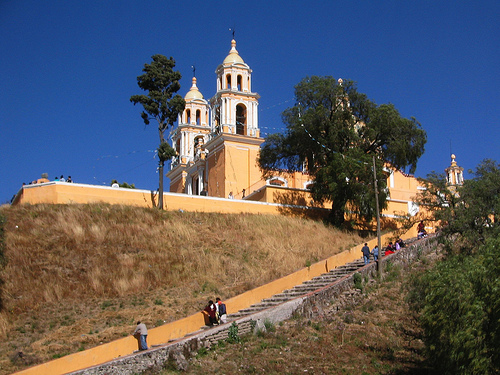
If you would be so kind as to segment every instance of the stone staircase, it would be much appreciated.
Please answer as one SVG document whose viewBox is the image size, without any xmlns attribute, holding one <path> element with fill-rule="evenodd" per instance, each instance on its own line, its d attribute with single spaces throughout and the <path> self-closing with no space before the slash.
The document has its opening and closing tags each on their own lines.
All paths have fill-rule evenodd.
<svg viewBox="0 0 500 375">
<path fill-rule="evenodd" d="M 229 322 L 255 313 L 283 303 L 298 297 L 303 296 L 327 286 L 342 278 L 355 272 L 364 266 L 364 261 L 360 255 L 360 259 L 354 261 L 340 266 L 326 273 L 320 275 L 304 282 L 290 289 L 284 291 L 269 298 L 264 299 L 258 303 L 252 305 L 247 308 L 238 311 L 227 316 L 227 321 Z M 407 247 L 416 240 L 416 238 L 405 241 Z M 381 256 L 385 256 L 385 251 L 381 250 Z M 370 257 L 370 262 L 374 261 L 373 256 Z"/>
<path fill-rule="evenodd" d="M 328 272 L 306 281 L 290 289 L 284 291 L 269 298 L 264 299 L 258 303 L 254 304 L 249 307 L 228 315 L 227 319 L 230 321 L 238 319 L 255 313 L 286 302 L 295 298 L 303 296 L 311 292 L 318 290 L 335 282 L 343 277 L 351 274 L 364 266 L 364 260 L 360 259 L 335 268 Z"/>
</svg>

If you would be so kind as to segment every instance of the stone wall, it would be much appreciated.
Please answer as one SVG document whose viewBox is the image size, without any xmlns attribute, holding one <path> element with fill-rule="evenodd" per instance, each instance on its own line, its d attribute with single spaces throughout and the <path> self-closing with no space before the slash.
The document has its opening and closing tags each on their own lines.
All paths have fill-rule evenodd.
<svg viewBox="0 0 500 375">
<path fill-rule="evenodd" d="M 244 335 L 263 328 L 266 322 L 275 324 L 296 316 L 311 318 L 323 315 L 325 311 L 330 310 L 336 305 L 339 310 L 343 303 L 345 295 L 354 296 L 354 273 L 360 273 L 363 279 L 369 279 L 377 277 L 377 264 L 373 262 L 327 286 L 303 296 L 273 307 L 219 326 L 204 330 L 168 344 L 119 358 L 107 363 L 71 373 L 75 375 L 110 375 L 137 374 L 149 369 L 161 369 L 169 362 L 179 370 L 185 370 L 188 366 L 188 360 L 203 348 L 208 348 L 227 338 L 232 324 L 237 326 L 239 335 Z M 389 262 L 395 265 L 407 266 L 421 256 L 429 254 L 437 245 L 436 237 L 430 237 L 415 242 L 402 250 L 381 259 L 383 270 L 387 267 Z"/>
</svg>

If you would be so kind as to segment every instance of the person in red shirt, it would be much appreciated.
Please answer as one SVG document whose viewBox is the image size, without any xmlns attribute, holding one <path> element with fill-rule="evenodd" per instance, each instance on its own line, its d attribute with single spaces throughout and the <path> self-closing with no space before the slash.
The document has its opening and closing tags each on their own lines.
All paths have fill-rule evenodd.
<svg viewBox="0 0 500 375">
<path fill-rule="evenodd" d="M 217 312 L 217 308 L 215 304 L 214 304 L 212 300 L 210 300 L 204 310 L 207 314 L 209 319 L 209 325 L 211 326 L 217 323 L 217 315 L 216 317 Z"/>
<path fill-rule="evenodd" d="M 386 247 L 385 252 L 385 256 L 389 255 L 394 253 L 394 249 L 392 243 L 393 242 L 389 242 L 389 245 Z"/>
</svg>

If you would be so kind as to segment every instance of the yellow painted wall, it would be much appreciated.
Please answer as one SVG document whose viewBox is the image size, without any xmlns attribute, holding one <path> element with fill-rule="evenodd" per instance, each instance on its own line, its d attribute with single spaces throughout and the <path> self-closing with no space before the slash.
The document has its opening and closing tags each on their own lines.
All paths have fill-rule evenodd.
<svg viewBox="0 0 500 375">
<path fill-rule="evenodd" d="M 228 197 L 225 194 L 224 178 L 225 168 L 225 156 L 224 151 L 222 148 L 215 151 L 209 153 L 208 158 L 208 195 L 214 197 Z"/>
<path fill-rule="evenodd" d="M 15 204 L 24 203 L 34 204 L 41 203 L 58 204 L 103 202 L 113 204 L 125 204 L 146 207 L 154 207 L 158 198 L 156 192 L 136 189 L 114 188 L 103 186 L 58 182 L 49 182 L 36 185 L 27 185 L 22 188 L 14 202 Z M 180 210 L 207 212 L 236 213 L 244 212 L 248 213 L 277 214 L 284 211 L 275 202 L 298 205 L 308 204 L 311 200 L 310 193 L 301 189 L 295 190 L 269 185 L 252 195 L 250 200 L 241 201 L 237 199 L 231 200 L 223 198 L 197 196 L 180 193 L 164 193 L 165 208 L 171 210 Z M 408 209 L 407 201 L 395 201 L 391 200 L 387 209 L 381 214 L 390 215 L 397 213 L 406 213 Z M 413 193 L 406 191 L 407 196 Z"/>
<path fill-rule="evenodd" d="M 184 190 L 184 183 L 183 179 L 180 179 L 180 178 L 175 181 L 170 180 L 170 190 L 171 192 L 182 193 Z"/>
<path fill-rule="evenodd" d="M 76 203 L 80 204 L 101 202 L 113 204 L 122 204 L 145 207 L 154 207 L 158 198 L 155 192 L 146 190 L 119 188 L 59 182 L 50 182 L 45 184 L 24 186 L 18 194 L 14 204 L 36 204 L 40 203 L 55 204 L 67 204 Z M 164 207 L 168 210 L 180 210 L 206 212 L 267 214 L 280 214 L 280 204 L 233 199 L 189 195 L 181 193 L 164 193 Z"/>
</svg>

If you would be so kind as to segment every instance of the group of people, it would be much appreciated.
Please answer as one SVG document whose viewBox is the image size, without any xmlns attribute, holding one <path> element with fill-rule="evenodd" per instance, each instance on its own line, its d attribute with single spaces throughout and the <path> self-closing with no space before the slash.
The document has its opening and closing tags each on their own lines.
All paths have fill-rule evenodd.
<svg viewBox="0 0 500 375">
<path fill-rule="evenodd" d="M 406 245 L 402 239 L 400 237 L 394 244 L 391 241 L 385 249 L 385 255 L 393 254 L 395 252 L 406 246 Z"/>
<path fill-rule="evenodd" d="M 227 315 L 226 306 L 218 296 L 215 303 L 211 299 L 208 304 L 203 311 L 208 317 L 209 321 L 209 325 L 212 326 L 215 324 L 223 324 L 227 322 Z M 148 350 L 147 339 L 148 331 L 146 325 L 139 320 L 135 329 L 132 334 L 136 338 L 138 342 L 138 347 L 139 351 Z"/>
<path fill-rule="evenodd" d="M 213 326 L 215 324 L 223 324 L 227 322 L 227 315 L 226 306 L 218 296 L 215 303 L 211 300 L 209 301 L 207 306 L 205 307 L 204 311 L 208 317 L 209 326 Z"/>
<path fill-rule="evenodd" d="M 71 183 L 73 182 L 71 176 L 68 176 L 68 177 L 66 180 L 62 174 L 60 177 L 56 177 L 55 176 L 54 181 L 65 182 Z"/>
<path fill-rule="evenodd" d="M 379 249 L 377 244 L 371 251 L 366 242 L 361 250 L 363 257 L 364 263 L 365 265 L 370 263 L 370 256 L 373 255 L 374 261 L 377 261 L 379 257 Z M 399 250 L 403 247 L 406 247 L 404 242 L 400 237 L 395 243 L 389 242 L 388 246 L 385 248 L 384 255 L 388 255 L 393 253 Z"/>
<path fill-rule="evenodd" d="M 375 261 L 379 260 L 378 259 L 379 254 L 379 250 L 378 245 L 375 245 L 375 246 L 371 252 L 370 249 L 367 244 L 368 243 L 365 243 L 361 250 L 363 257 L 364 263 L 365 265 L 370 263 L 370 256 L 373 255 Z"/>
<path fill-rule="evenodd" d="M 242 189 L 242 195 L 241 199 L 244 199 L 246 196 L 246 189 Z M 233 191 L 231 191 L 228 196 L 228 199 L 235 199 L 234 194 L 233 196 Z"/>
<path fill-rule="evenodd" d="M 41 183 L 50 182 L 46 173 L 44 173 L 40 179 L 34 180 L 28 183 L 23 182 L 22 184 L 23 186 L 28 185 L 40 184 Z M 60 182 L 66 182 L 71 183 L 73 182 L 71 176 L 68 176 L 68 178 L 66 180 L 62 174 L 60 177 L 55 177 L 53 181 Z"/>
</svg>

